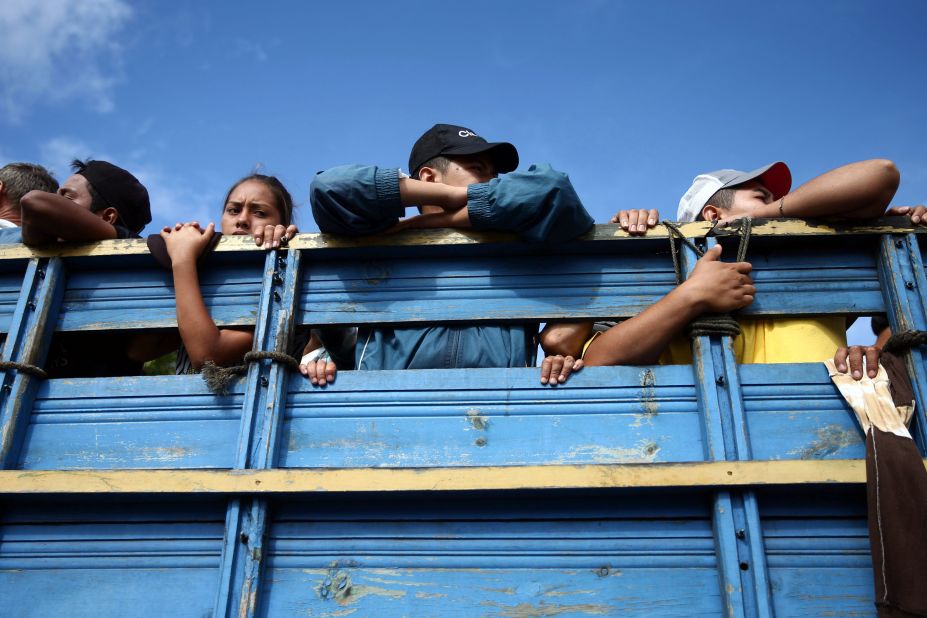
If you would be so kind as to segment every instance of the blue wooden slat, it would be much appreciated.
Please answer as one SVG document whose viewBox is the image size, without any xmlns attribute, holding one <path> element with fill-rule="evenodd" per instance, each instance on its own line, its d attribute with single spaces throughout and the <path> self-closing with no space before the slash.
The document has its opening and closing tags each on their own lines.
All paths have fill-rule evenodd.
<svg viewBox="0 0 927 618">
<path fill-rule="evenodd" d="M 764 537 L 770 578 L 774 592 L 772 596 L 776 616 L 846 615 L 875 616 L 872 575 L 864 492 L 862 488 L 852 493 L 826 488 L 800 489 L 795 488 L 784 491 L 763 492 L 760 498 Z"/>
<path fill-rule="evenodd" d="M 25 275 L 20 295 L 8 335 L 3 346 L 2 359 L 40 367 L 44 364 L 64 287 L 64 269 L 60 259 L 31 259 Z M 41 379 L 13 370 L 5 370 L 0 391 L 0 468 L 10 468 L 17 461 L 28 423 L 35 394 Z"/>
<path fill-rule="evenodd" d="M 80 270 L 69 277 L 57 329 L 65 331 L 176 327 L 176 307 L 171 273 L 160 268 L 150 266 L 146 268 L 122 269 Z M 214 321 L 220 326 L 254 324 L 261 287 L 262 268 L 254 261 L 256 256 L 249 253 L 241 253 L 241 262 L 230 265 L 215 265 L 201 269 L 200 276 L 203 299 Z"/>
<path fill-rule="evenodd" d="M 305 502 L 281 506 L 268 543 L 267 587 L 261 614 L 269 616 L 292 612 L 334 617 L 340 612 L 382 616 L 440 615 L 461 616 L 719 615 L 722 610 L 707 504 L 703 496 L 679 495 L 666 501 L 659 494 L 628 494 L 564 497 L 549 494 L 531 497 L 489 495 L 478 501 L 472 497 L 437 501 L 412 495 L 389 504 L 367 497 L 363 503 L 353 501 L 340 510 L 336 500 L 325 506 Z"/>
<path fill-rule="evenodd" d="M 22 268 L 15 269 L 10 272 L 0 272 L 0 333 L 8 333 L 16 308 L 19 299 L 25 271 L 28 263 L 24 263 Z"/>
<path fill-rule="evenodd" d="M 399 372 L 342 372 L 334 384 L 320 390 L 298 375 L 290 376 L 279 464 L 285 467 L 502 465 L 557 463 L 677 462 L 705 460 L 691 367 L 685 365 L 660 367 L 590 367 L 573 376 L 567 384 L 554 389 L 540 385 L 538 369 L 426 370 Z M 229 396 L 217 397 L 209 393 L 198 375 L 102 379 L 49 380 L 40 385 L 18 466 L 27 469 L 232 467 L 245 385 L 235 384 Z M 799 459 L 863 457 L 863 443 L 855 418 L 828 379 L 822 364 L 740 366 L 752 449 L 756 459 Z"/>
<path fill-rule="evenodd" d="M 363 261 L 314 262 L 306 271 L 302 284 L 300 324 L 345 324 L 455 320 L 540 320 L 571 317 L 627 317 L 635 315 L 669 292 L 674 283 L 670 259 L 664 252 L 656 254 L 564 257 L 547 255 L 509 257 L 503 261 L 489 256 L 382 259 Z M 742 315 L 853 314 L 875 313 L 884 310 L 873 256 L 843 249 L 819 249 L 809 258 L 787 250 L 756 257 L 754 276 L 761 293 Z"/>
<path fill-rule="evenodd" d="M 806 364 L 744 365 L 739 367 L 746 416 L 749 429 L 749 445 L 754 459 L 861 459 L 866 457 L 862 431 L 854 414 L 830 380 L 823 363 Z"/>
<path fill-rule="evenodd" d="M 0 588 L 3 592 L 2 615 L 27 617 L 64 616 L 121 618 L 127 616 L 187 616 L 198 618 L 211 613 L 221 548 L 222 529 L 220 505 L 192 505 L 109 501 L 105 504 L 64 503 L 60 501 L 33 505 L 19 501 L 5 504 L 3 521 L 0 525 Z"/>
<path fill-rule="evenodd" d="M 560 388 L 542 387 L 537 369 L 426 370 L 397 372 L 342 372 L 333 385 L 321 389 L 296 376 L 288 401 L 281 467 L 389 466 L 394 467 L 672 461 L 697 461 L 703 458 L 698 436 L 699 425 L 689 367 L 586 368 Z"/>
<path fill-rule="evenodd" d="M 674 286 L 668 256 L 662 251 L 656 253 L 576 256 L 544 255 L 512 256 L 502 260 L 492 255 L 472 255 L 317 262 L 304 276 L 298 323 L 335 324 L 453 320 L 540 320 L 573 317 L 617 317 L 635 315 L 667 293 Z M 795 252 L 772 253 L 754 258 L 756 280 L 762 292 L 743 315 L 820 314 L 835 313 L 860 315 L 884 310 L 872 257 L 834 247 L 803 258 Z M 69 279 L 57 329 L 66 331 L 141 328 L 168 328 L 176 326 L 174 298 L 169 272 L 150 266 L 141 267 L 130 261 L 136 268 L 79 269 Z M 253 325 L 260 289 L 260 270 L 254 262 L 255 256 L 246 251 L 239 263 L 212 265 L 201 273 L 204 301 L 218 325 Z"/>
</svg>

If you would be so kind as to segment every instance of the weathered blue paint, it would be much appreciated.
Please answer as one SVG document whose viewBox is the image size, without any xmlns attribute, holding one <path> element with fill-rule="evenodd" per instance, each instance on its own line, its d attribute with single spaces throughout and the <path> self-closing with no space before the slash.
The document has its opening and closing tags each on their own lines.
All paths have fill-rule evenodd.
<svg viewBox="0 0 927 618">
<path fill-rule="evenodd" d="M 24 276 L 21 293 L 12 318 L 9 332 L 3 346 L 2 359 L 40 367 L 44 364 L 65 285 L 63 267 L 60 258 L 31 260 Z M 0 388 L 0 468 L 10 468 L 17 460 L 31 411 L 32 404 L 40 379 L 12 369 L 3 372 L 3 379 Z"/>
<path fill-rule="evenodd" d="M 255 498 L 245 495 L 106 501 L 16 496 L 5 501 L 0 518 L 0 579 L 5 611 L 17 615 L 151 615 L 484 616 L 729 615 L 739 616 L 874 615 L 863 493 L 859 487 L 717 489 L 706 485 L 697 489 L 331 494 Z M 556 389 L 539 385 L 537 369 L 345 372 L 322 390 L 266 361 L 254 364 L 227 397 L 212 396 L 195 376 L 54 380 L 37 384 L 34 401 L 22 399 L 16 424 L 4 409 L 3 425 L 21 438 L 7 465 L 32 470 L 95 468 L 440 467 L 731 460 L 862 458 L 862 433 L 820 364 L 736 366 L 728 341 L 705 337 L 695 342 L 695 366 L 587 368 Z M 672 273 L 664 239 L 587 240 L 548 250 L 517 243 L 289 251 L 284 261 L 252 251 L 224 253 L 202 275 L 207 304 L 218 323 L 256 326 L 255 349 L 284 350 L 296 324 L 414 323 L 432 320 L 518 321 L 632 315 L 672 288 Z M 755 238 L 749 256 L 760 293 L 748 314 L 773 316 L 812 313 L 860 315 L 889 309 L 893 325 L 925 328 L 923 262 L 914 237 L 858 236 L 848 250 L 844 238 Z M 175 319 L 170 278 L 144 255 L 55 258 L 68 269 L 60 316 L 46 321 L 61 330 L 172 327 Z M 11 316 L 7 348 L 40 350 L 50 334 L 25 324 L 26 311 Z M 0 324 L 8 298 L 26 298 L 3 282 L 25 269 L 23 259 L 0 261 Z M 37 307 L 54 308 L 54 291 L 41 287 L 32 292 Z M 912 364 L 920 400 L 925 389 L 919 349 Z M 923 445 L 922 404 L 917 433 Z"/>
<path fill-rule="evenodd" d="M 880 276 L 886 298 L 887 314 L 893 333 L 910 329 L 927 330 L 927 307 L 923 302 L 927 290 L 918 287 L 918 283 L 924 280 L 924 267 L 917 239 L 912 233 L 903 236 L 883 235 L 880 240 Z M 927 373 L 925 369 L 925 357 L 922 347 L 915 347 L 906 354 L 905 358 L 917 402 L 912 430 L 923 454 L 927 448 L 927 418 L 922 401 L 927 402 Z"/>
<path fill-rule="evenodd" d="M 264 499 L 236 499 L 231 500 L 227 513 L 220 579 L 215 609 L 215 616 L 255 616 L 264 562 L 263 553 L 268 504 Z M 267 359 L 249 364 L 235 463 L 235 469 L 266 469 L 275 465 L 287 388 L 288 369 L 282 364 Z M 300 270 L 300 252 L 274 252 L 267 253 L 257 321 L 254 334 L 254 349 L 286 353 L 294 334 L 297 292 Z"/>
</svg>

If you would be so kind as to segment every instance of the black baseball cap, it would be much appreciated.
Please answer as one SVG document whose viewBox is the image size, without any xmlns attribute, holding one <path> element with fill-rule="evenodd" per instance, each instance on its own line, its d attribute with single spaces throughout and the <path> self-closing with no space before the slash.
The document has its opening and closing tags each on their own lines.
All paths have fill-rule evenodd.
<svg viewBox="0 0 927 618">
<path fill-rule="evenodd" d="M 487 152 L 492 156 L 497 173 L 507 173 L 516 169 L 519 161 L 517 150 L 512 144 L 505 142 L 490 143 L 466 127 L 446 124 L 436 124 L 418 139 L 412 149 L 409 161 L 409 170 L 412 177 L 417 179 L 419 170 L 427 161 L 439 156 L 470 155 Z"/>
<path fill-rule="evenodd" d="M 78 166 L 75 173 L 84 176 L 88 182 L 106 205 L 115 209 L 118 213 L 121 223 L 133 233 L 138 234 L 151 220 L 150 204 L 148 192 L 135 176 L 125 170 L 106 161 L 90 160 Z"/>
</svg>

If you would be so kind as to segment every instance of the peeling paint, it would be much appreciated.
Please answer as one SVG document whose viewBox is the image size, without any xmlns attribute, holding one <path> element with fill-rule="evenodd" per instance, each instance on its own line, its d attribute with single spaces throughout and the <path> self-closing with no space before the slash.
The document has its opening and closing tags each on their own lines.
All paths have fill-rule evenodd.
<svg viewBox="0 0 927 618">
<path fill-rule="evenodd" d="M 415 594 L 415 598 L 420 599 L 435 599 L 444 598 L 448 595 L 440 593 L 431 593 L 419 592 Z"/>
<path fill-rule="evenodd" d="M 789 451 L 790 455 L 796 455 L 803 460 L 824 458 L 835 453 L 844 448 L 862 442 L 856 429 L 849 430 L 837 425 L 828 425 L 817 429 L 818 438 L 803 448 Z"/>
<path fill-rule="evenodd" d="M 501 588 L 497 588 L 483 587 L 479 589 L 489 592 L 510 595 L 516 594 L 516 589 L 511 587 Z"/>
<path fill-rule="evenodd" d="M 476 439 L 474 443 L 477 447 L 482 447 L 486 446 L 488 442 L 486 438 L 485 437 L 481 437 L 477 439 Z"/>
<path fill-rule="evenodd" d="M 333 611 L 322 614 L 323 618 L 338 618 L 351 615 L 357 612 L 359 608 L 347 608 Z"/>
<path fill-rule="evenodd" d="M 644 411 L 644 418 L 654 417 L 658 412 L 656 400 L 655 383 L 655 377 L 651 369 L 645 369 L 639 374 L 641 390 L 640 399 L 642 407 Z"/>
<path fill-rule="evenodd" d="M 638 442 L 634 448 L 611 448 L 599 445 L 585 445 L 575 447 L 565 454 L 565 458 L 557 463 L 566 463 L 579 461 L 590 461 L 594 463 L 648 463 L 656 461 L 658 453 L 662 448 L 654 441 L 645 439 Z"/>
<path fill-rule="evenodd" d="M 555 586 L 541 593 L 545 596 L 550 597 L 560 597 L 576 595 L 589 595 L 598 593 L 594 590 L 562 590 L 563 586 Z"/>
<path fill-rule="evenodd" d="M 189 448 L 179 447 L 143 447 L 134 451 L 138 453 L 138 459 L 144 461 L 173 461 L 182 459 L 190 456 L 194 453 Z"/>
<path fill-rule="evenodd" d="M 480 410 L 474 409 L 467 410 L 467 420 L 474 429 L 481 431 L 485 431 L 488 429 L 489 419 L 481 414 Z"/>
<path fill-rule="evenodd" d="M 317 596 L 323 600 L 333 600 L 342 606 L 352 604 L 366 596 L 379 596 L 397 599 L 405 597 L 407 593 L 405 590 L 394 590 L 373 586 L 355 584 L 349 572 L 334 564 L 325 574 L 322 582 L 317 589 Z"/>
<path fill-rule="evenodd" d="M 566 614 L 579 613 L 587 615 L 612 615 L 612 608 L 606 605 L 586 604 L 566 605 L 552 604 L 542 601 L 537 604 L 523 603 L 513 606 L 507 606 L 497 603 L 485 601 L 480 605 L 495 607 L 501 610 L 499 615 L 506 618 L 542 618 Z"/>
</svg>

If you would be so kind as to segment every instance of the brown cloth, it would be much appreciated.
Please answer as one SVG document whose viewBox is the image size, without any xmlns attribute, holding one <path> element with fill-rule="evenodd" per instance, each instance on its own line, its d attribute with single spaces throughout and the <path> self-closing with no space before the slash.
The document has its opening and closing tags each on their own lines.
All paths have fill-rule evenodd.
<svg viewBox="0 0 927 618">
<path fill-rule="evenodd" d="M 927 617 L 927 471 L 914 441 L 872 426 L 866 437 L 867 492 L 869 531 L 878 615 L 883 618 Z M 899 407 L 912 405 L 913 391 L 903 360 L 891 354 L 882 354 L 881 363 L 888 374 L 893 402 Z"/>
</svg>

